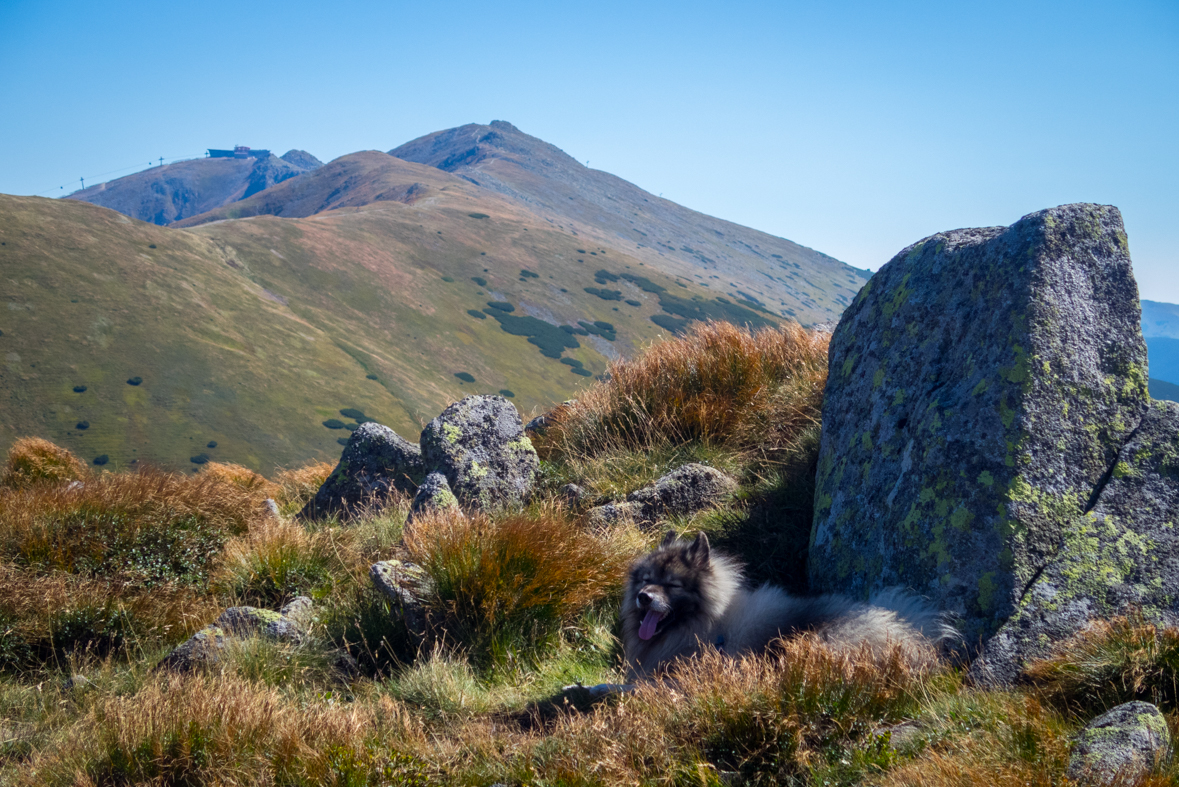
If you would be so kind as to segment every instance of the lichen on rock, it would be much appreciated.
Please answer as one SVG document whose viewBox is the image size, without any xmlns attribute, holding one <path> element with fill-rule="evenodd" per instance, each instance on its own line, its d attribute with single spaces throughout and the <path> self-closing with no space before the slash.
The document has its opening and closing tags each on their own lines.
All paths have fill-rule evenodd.
<svg viewBox="0 0 1179 787">
<path fill-rule="evenodd" d="M 1063 538 L 1072 531 L 1147 409 L 1145 346 L 1139 330 L 1139 305 L 1120 214 L 1111 206 L 1068 205 L 1028 215 L 1010 227 L 958 230 L 934 235 L 900 252 L 865 285 L 835 330 L 831 344 L 809 561 L 811 589 L 864 596 L 891 585 L 908 586 L 955 614 L 968 643 L 987 639 L 1015 612 L 1034 578 L 1051 562 Z"/>
<path fill-rule="evenodd" d="M 486 511 L 517 507 L 528 501 L 539 462 L 536 452 L 524 431 L 522 420 L 515 406 L 504 397 L 473 395 L 451 405 L 423 429 L 420 440 L 422 460 L 425 466 L 442 474 L 461 506 Z"/>
<path fill-rule="evenodd" d="M 368 422 L 360 425 L 350 436 L 337 466 L 312 499 L 299 514 L 300 520 L 333 515 L 346 520 L 362 510 L 380 508 L 393 491 L 412 492 L 426 474 L 419 446 L 402 438 L 389 428 L 374 422 Z"/>
<path fill-rule="evenodd" d="M 1116 707 L 1088 723 L 1075 737 L 1067 773 L 1070 783 L 1091 785 L 1133 784 L 1158 767 L 1169 762 L 1171 754 L 1171 737 L 1166 719 L 1156 706 L 1143 702 L 1129 702 Z"/>
</svg>

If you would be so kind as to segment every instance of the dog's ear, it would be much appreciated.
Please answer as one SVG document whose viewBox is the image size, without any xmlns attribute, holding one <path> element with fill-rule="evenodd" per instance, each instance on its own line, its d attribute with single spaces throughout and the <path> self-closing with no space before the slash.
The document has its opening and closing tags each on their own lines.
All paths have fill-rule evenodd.
<svg viewBox="0 0 1179 787">
<path fill-rule="evenodd" d="M 708 565 L 710 557 L 710 545 L 707 536 L 703 531 L 699 531 L 696 538 L 687 550 L 687 557 L 689 562 L 702 567 Z"/>
<path fill-rule="evenodd" d="M 677 535 L 674 529 L 669 529 L 660 544 L 660 548 L 667 548 L 677 539 Z"/>
</svg>

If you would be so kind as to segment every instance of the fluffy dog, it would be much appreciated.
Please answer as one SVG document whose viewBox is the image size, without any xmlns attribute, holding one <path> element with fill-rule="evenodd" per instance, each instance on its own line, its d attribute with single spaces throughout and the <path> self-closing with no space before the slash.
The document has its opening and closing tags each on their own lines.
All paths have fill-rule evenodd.
<svg viewBox="0 0 1179 787">
<path fill-rule="evenodd" d="M 937 612 L 919 599 L 894 588 L 878 593 L 866 604 L 836 594 L 801 599 L 769 584 L 750 591 L 744 587 L 741 567 L 729 557 L 712 551 L 706 535 L 701 531 L 692 542 L 679 541 L 671 531 L 656 550 L 637 561 L 631 568 L 623 603 L 621 632 L 630 679 L 649 677 L 677 659 L 689 656 L 706 647 L 716 647 L 727 653 L 738 654 L 761 651 L 776 637 L 809 631 L 837 649 L 851 650 L 866 647 L 877 654 L 899 644 L 906 658 L 915 664 L 927 663 L 936 646 L 958 635 Z"/>
</svg>

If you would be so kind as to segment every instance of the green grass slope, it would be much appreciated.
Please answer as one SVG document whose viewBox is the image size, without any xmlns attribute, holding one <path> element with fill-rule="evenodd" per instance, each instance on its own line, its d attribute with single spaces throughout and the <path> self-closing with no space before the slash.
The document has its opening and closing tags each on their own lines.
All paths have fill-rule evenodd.
<svg viewBox="0 0 1179 787">
<path fill-rule="evenodd" d="M 572 397 L 617 354 L 627 354 L 669 329 L 651 321 L 656 316 L 675 329 L 688 317 L 723 316 L 765 325 L 771 317 L 650 268 L 641 260 L 598 246 L 536 218 L 517 203 L 433 169 L 386 177 L 387 187 L 423 182 L 424 199 L 380 200 L 295 219 L 268 216 L 208 223 L 190 230 L 152 226 L 83 202 L 0 196 L 0 256 L 8 305 L 0 314 L 0 349 L 8 366 L 0 381 L 1 451 L 19 436 L 45 436 L 91 461 L 105 455 L 112 468 L 144 462 L 193 469 L 192 456 L 234 462 L 269 472 L 276 466 L 337 457 L 345 430 L 323 426 L 352 407 L 414 439 L 422 424 L 462 395 L 510 390 L 525 414 Z M 490 302 L 511 304 L 511 313 L 488 306 Z"/>
</svg>

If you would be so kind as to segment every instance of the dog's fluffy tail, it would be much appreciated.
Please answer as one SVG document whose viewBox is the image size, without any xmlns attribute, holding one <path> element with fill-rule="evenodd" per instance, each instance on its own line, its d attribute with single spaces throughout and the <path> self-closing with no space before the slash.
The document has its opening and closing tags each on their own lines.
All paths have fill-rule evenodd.
<svg viewBox="0 0 1179 787">
<path fill-rule="evenodd" d="M 945 613 L 937 611 L 926 600 L 899 587 L 889 587 L 878 592 L 870 598 L 868 605 L 893 612 L 897 619 L 921 634 L 926 640 L 939 649 L 944 649 L 962 640 L 961 635 L 954 626 L 950 624 Z"/>
</svg>

